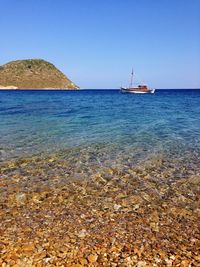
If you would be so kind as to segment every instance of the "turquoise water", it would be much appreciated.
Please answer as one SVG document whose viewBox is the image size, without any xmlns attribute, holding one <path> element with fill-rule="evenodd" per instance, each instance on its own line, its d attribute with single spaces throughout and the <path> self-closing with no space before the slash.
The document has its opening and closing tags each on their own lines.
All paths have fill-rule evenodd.
<svg viewBox="0 0 200 267">
<path fill-rule="evenodd" d="M 94 157 L 99 158 L 103 157 L 111 159 L 119 155 L 123 158 L 129 157 L 137 162 L 157 154 L 168 155 L 168 157 L 178 156 L 183 157 L 183 156 L 197 159 L 199 155 L 200 141 L 200 90 L 157 90 L 155 94 L 139 95 L 122 94 L 117 90 L 82 90 L 78 91 L 0 91 L 0 159 L 1 161 L 41 154 L 45 154 L 68 150 L 71 151 L 75 149 L 81 153 L 94 153 Z"/>
</svg>

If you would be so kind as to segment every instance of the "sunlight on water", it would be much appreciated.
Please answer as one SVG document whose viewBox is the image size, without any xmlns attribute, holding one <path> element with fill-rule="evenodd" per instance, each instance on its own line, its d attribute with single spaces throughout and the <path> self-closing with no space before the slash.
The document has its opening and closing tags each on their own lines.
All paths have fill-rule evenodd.
<svg viewBox="0 0 200 267">
<path fill-rule="evenodd" d="M 5 91 L 0 92 L 0 134 L 1 138 L 0 145 L 1 161 L 7 160 L 20 157 L 28 157 L 35 154 L 51 153 L 57 151 L 77 148 L 81 151 L 83 149 L 89 150 L 93 149 L 97 146 L 102 147 L 106 150 L 106 154 L 112 157 L 113 153 L 122 155 L 122 158 L 131 155 L 136 160 L 143 159 L 149 155 L 159 153 L 163 154 L 167 151 L 173 154 L 177 147 L 179 151 L 186 151 L 191 150 L 198 151 L 200 142 L 200 124 L 199 120 L 200 114 L 200 90 L 168 90 L 158 91 L 153 95 L 134 95 L 122 94 L 115 90 L 84 90 L 82 91 Z"/>
</svg>

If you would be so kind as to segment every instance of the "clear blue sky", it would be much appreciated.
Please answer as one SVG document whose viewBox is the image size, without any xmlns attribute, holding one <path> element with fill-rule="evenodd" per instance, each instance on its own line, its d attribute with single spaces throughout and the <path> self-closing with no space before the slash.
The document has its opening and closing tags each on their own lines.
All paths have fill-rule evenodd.
<svg viewBox="0 0 200 267">
<path fill-rule="evenodd" d="M 151 87 L 160 88 L 200 88 L 200 0 L 0 0 L 0 65 L 12 60 L 31 58 L 42 58 L 53 63 L 75 82 L 83 88 L 116 88 L 122 85 L 127 85 L 130 77 L 131 68 L 133 67 L 138 81 L 146 83 Z"/>
</svg>

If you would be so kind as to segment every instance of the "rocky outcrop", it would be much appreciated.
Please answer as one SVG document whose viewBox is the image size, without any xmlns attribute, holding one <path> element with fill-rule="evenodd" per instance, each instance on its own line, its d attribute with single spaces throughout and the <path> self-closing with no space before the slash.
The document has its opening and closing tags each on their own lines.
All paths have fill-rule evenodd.
<svg viewBox="0 0 200 267">
<path fill-rule="evenodd" d="M 44 60 L 40 59 L 28 59 L 26 60 L 19 60 L 10 62 L 4 65 L 0 66 L 0 89 L 79 89 L 79 87 L 70 80 L 59 70 L 52 64 Z"/>
</svg>

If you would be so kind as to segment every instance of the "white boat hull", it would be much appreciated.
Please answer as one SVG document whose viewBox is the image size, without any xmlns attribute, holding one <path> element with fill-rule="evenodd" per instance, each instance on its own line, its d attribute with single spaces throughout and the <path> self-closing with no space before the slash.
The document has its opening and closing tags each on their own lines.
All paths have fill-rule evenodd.
<svg viewBox="0 0 200 267">
<path fill-rule="evenodd" d="M 140 91 L 132 89 L 125 88 L 121 88 L 121 92 L 124 93 L 139 94 L 145 94 L 154 93 L 155 91 L 155 89 L 149 89 L 151 90 L 144 92 L 146 91 Z"/>
</svg>

